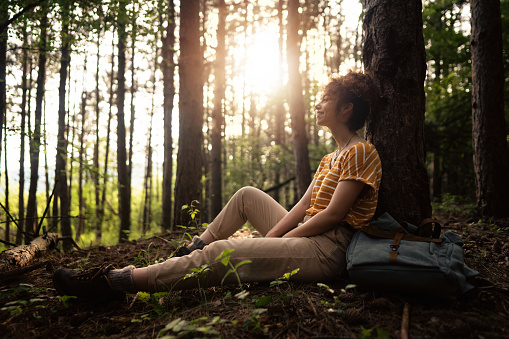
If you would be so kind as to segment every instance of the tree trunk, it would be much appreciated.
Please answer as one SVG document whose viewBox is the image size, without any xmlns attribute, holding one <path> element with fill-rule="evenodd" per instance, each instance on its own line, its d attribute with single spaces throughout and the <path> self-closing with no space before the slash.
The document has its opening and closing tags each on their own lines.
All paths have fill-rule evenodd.
<svg viewBox="0 0 509 339">
<path fill-rule="evenodd" d="M 9 203 L 9 179 L 8 164 L 7 160 L 8 156 L 7 151 L 7 131 L 5 131 L 4 138 L 4 153 L 5 167 L 4 171 L 5 175 L 5 207 L 8 212 L 10 208 Z M 5 235 L 4 239 L 6 242 L 10 242 L 10 218 L 6 218 L 5 225 Z M 7 120 L 7 115 L 5 114 L 3 119 Z M 7 128 L 7 126 L 5 122 L 4 123 L 5 128 Z"/>
<path fill-rule="evenodd" d="M 100 139 L 99 134 L 100 109 L 99 105 L 100 101 L 99 79 L 100 65 L 100 43 L 101 29 L 99 29 L 97 36 L 97 51 L 96 58 L 97 56 L 95 82 L 96 80 L 95 97 L 95 107 L 96 119 L 95 123 L 96 135 L 96 139 L 94 147 L 93 158 L 93 164 L 92 179 L 94 183 L 95 212 L 95 233 L 96 241 L 100 243 L 102 238 L 102 229 L 101 225 L 99 221 L 101 217 L 100 202 L 100 190 L 99 175 L 100 171 L 99 160 L 99 149 Z"/>
<path fill-rule="evenodd" d="M 186 0 L 181 2 L 180 31 L 180 53 L 179 68 L 180 86 L 179 119 L 179 136 L 177 162 L 177 169 L 175 189 L 175 205 L 174 224 L 187 226 L 191 220 L 187 212 L 181 209 L 185 205 L 201 199 L 202 152 L 203 134 L 202 130 L 203 122 L 203 94 L 202 90 L 203 80 L 202 76 L 203 68 L 203 61 L 201 56 L 199 16 L 200 0 Z"/>
<path fill-rule="evenodd" d="M 162 217 L 161 224 L 164 230 L 170 230 L 172 227 L 171 218 L 172 220 L 172 184 L 173 168 L 172 121 L 173 101 L 175 93 L 174 78 L 175 67 L 174 60 L 175 32 L 175 12 L 173 0 L 169 0 L 166 22 L 167 20 L 166 34 L 162 36 L 162 57 L 163 89 L 164 130 L 164 153 L 163 172 L 162 195 Z M 161 26 L 163 20 L 161 19 Z"/>
<path fill-rule="evenodd" d="M 136 31 L 136 15 L 133 15 L 132 21 L 131 44 L 131 76 L 130 99 L 130 114 L 129 137 L 129 142 L 128 165 L 128 186 L 129 196 L 131 196 L 131 192 L 132 174 L 133 163 L 132 159 L 133 155 L 134 128 L 135 122 L 135 110 L 134 99 L 136 90 L 135 75 L 135 68 L 134 59 L 135 53 Z"/>
<path fill-rule="evenodd" d="M 79 168 L 78 191 L 78 204 L 79 208 L 78 217 L 78 223 L 76 229 L 76 235 L 75 237 L 77 241 L 84 232 L 85 210 L 84 204 L 83 189 L 83 174 L 86 168 L 84 156 L 85 150 L 85 144 L 84 146 L 85 135 L 86 109 L 87 93 L 84 89 L 81 98 L 82 99 L 81 106 L 81 126 L 80 137 L 79 160 Z M 86 65 L 84 71 L 86 76 Z M 86 58 L 85 56 L 85 66 L 86 64 Z"/>
<path fill-rule="evenodd" d="M 175 36 L 175 10 L 173 0 L 170 0 L 168 5 L 167 14 L 167 21 L 166 34 L 162 36 L 162 56 L 163 88 L 164 129 L 164 153 L 163 172 L 162 195 L 162 218 L 161 222 L 163 229 L 168 230 L 172 229 L 172 191 L 173 187 L 172 183 L 173 169 L 173 155 L 172 122 L 173 101 L 175 93 L 174 78 L 175 65 L 173 60 L 174 56 Z M 163 20 L 161 18 L 161 25 Z"/>
<path fill-rule="evenodd" d="M 20 136 L 20 156 L 18 202 L 18 228 L 16 236 L 16 245 L 21 243 L 20 239 L 25 228 L 24 214 L 25 210 L 24 198 L 25 182 L 25 170 L 24 166 L 25 150 L 25 129 L 27 110 L 27 93 L 28 87 L 27 83 L 28 59 L 28 36 L 26 26 L 26 22 L 23 26 L 23 39 L 22 66 L 23 70 L 22 81 L 22 96 L 21 113 Z"/>
<path fill-rule="evenodd" d="M 104 158 L 104 162 L 103 183 L 102 188 L 101 199 L 99 207 L 100 212 L 97 226 L 101 231 L 105 212 L 106 191 L 107 187 L 108 177 L 108 163 L 109 159 L 110 139 L 112 115 L 113 100 L 114 94 L 113 86 L 114 82 L 114 75 L 115 61 L 114 48 L 113 46 L 111 57 L 111 69 L 109 77 L 110 84 L 109 91 L 109 107 L 107 127 L 106 136 L 106 145 Z M 114 33 L 112 39 L 114 41 Z M 112 46 L 114 45 L 112 42 Z"/>
<path fill-rule="evenodd" d="M 38 170 L 39 168 L 39 160 L 41 129 L 41 121 L 44 92 L 46 67 L 46 52 L 47 30 L 48 18 L 46 12 L 43 12 L 41 21 L 40 48 L 38 68 L 36 103 L 34 127 L 33 135 L 30 144 L 30 153 L 31 173 L 29 193 L 27 208 L 27 228 L 26 230 L 28 234 L 34 234 L 34 224 L 36 223 L 37 205 L 36 199 L 37 187 L 39 176 Z M 30 236 L 28 236 L 28 240 L 25 236 L 25 243 L 31 240 Z"/>
<path fill-rule="evenodd" d="M 1 153 L 2 132 L 3 130 L 2 125 L 4 121 L 4 115 L 6 111 L 6 72 L 7 50 L 8 31 L 6 27 L 6 29 L 0 32 L 0 155 Z M 9 13 L 8 9 L 9 3 L 8 1 L 2 1 L 0 4 L 0 26 L 4 26 L 7 22 L 9 18 Z"/>
<path fill-rule="evenodd" d="M 65 4 L 62 6 L 63 12 L 62 39 L 63 43 L 61 52 L 60 71 L 59 96 L 58 125 L 57 145 L 56 154 L 56 161 L 55 180 L 57 187 L 56 192 L 57 192 L 54 203 L 58 205 L 58 199 L 60 204 L 60 222 L 62 237 L 72 238 L 72 233 L 70 215 L 70 209 L 69 192 L 66 167 L 67 161 L 67 146 L 66 133 L 67 129 L 66 122 L 66 109 L 65 105 L 66 93 L 66 89 L 70 59 L 70 45 L 68 37 L 69 32 L 68 21 L 68 13 Z M 72 246 L 72 242 L 67 238 L 63 243 L 64 250 L 69 250 Z"/>
<path fill-rule="evenodd" d="M 119 36 L 118 41 L 118 62 L 117 85 L 117 155 L 118 177 L 119 210 L 120 216 L 120 221 L 119 240 L 128 239 L 128 234 L 130 230 L 130 219 L 131 205 L 129 187 L 129 176 L 127 163 L 126 144 L 126 131 L 124 115 L 125 85 L 126 58 L 125 53 L 127 32 L 126 31 L 127 17 L 126 0 L 119 0 L 118 25 Z"/>
<path fill-rule="evenodd" d="M 380 91 L 380 97 L 374 106 L 376 110 L 367 121 L 367 137 L 376 146 L 381 158 L 384 173 L 379 193 L 378 212 L 388 211 L 398 220 L 404 220 L 415 223 L 419 223 L 431 214 L 428 177 L 425 164 L 424 139 L 424 118 L 425 106 L 424 83 L 426 69 L 424 43 L 422 29 L 422 5 L 420 0 L 362 0 L 365 7 L 363 60 L 367 72 L 371 73 Z"/>
<path fill-rule="evenodd" d="M 279 61 L 276 79 L 279 89 L 276 94 L 276 97 L 274 127 L 275 131 L 274 136 L 274 141 L 276 145 L 281 146 L 285 144 L 285 119 L 286 111 L 284 105 L 285 98 L 283 90 L 284 87 L 283 78 L 284 50 L 283 52 L 284 34 L 283 11 L 283 4 L 284 0 L 279 0 L 277 7 L 277 14 L 279 29 L 278 47 Z M 274 177 L 274 186 L 279 186 L 281 179 L 281 174 L 282 170 L 281 166 L 276 166 Z M 276 201 L 281 202 L 280 192 L 281 188 L 275 189 L 271 195 Z"/>
<path fill-rule="evenodd" d="M 215 218 L 222 208 L 222 139 L 223 107 L 223 103 L 225 95 L 225 53 L 226 23 L 227 9 L 224 0 L 219 0 L 217 5 L 219 9 L 217 32 L 217 39 L 216 58 L 214 70 L 215 77 L 214 100 L 214 108 L 212 113 L 211 148 L 210 188 L 210 192 L 209 207 L 210 205 L 209 216 L 210 220 Z"/>
<path fill-rule="evenodd" d="M 41 256 L 45 252 L 54 248 L 57 242 L 58 234 L 54 233 L 47 233 L 32 240 L 29 244 L 16 247 L 0 253 L 0 272 L 4 272 L 12 269 L 26 266 L 34 259 Z"/>
<path fill-rule="evenodd" d="M 504 111 L 504 64 L 502 50 L 502 31 L 500 5 L 500 0 L 471 0 L 471 28 L 472 94 L 472 110 L 474 167 L 476 182 L 477 205 L 485 216 L 509 217 L 509 194 L 509 158 L 507 146 Z"/>
<path fill-rule="evenodd" d="M 298 33 L 299 29 L 299 5 L 298 1 L 288 1 L 288 8 L 287 51 L 288 58 L 289 87 L 289 104 L 291 113 L 291 117 L 295 163 L 295 169 L 298 195 L 303 196 L 312 180 L 311 168 L 310 168 L 308 148 L 308 138 L 306 132 L 305 111 L 305 107 L 302 90 L 302 81 L 299 69 L 300 48 L 299 44 L 300 38 Z"/>
</svg>

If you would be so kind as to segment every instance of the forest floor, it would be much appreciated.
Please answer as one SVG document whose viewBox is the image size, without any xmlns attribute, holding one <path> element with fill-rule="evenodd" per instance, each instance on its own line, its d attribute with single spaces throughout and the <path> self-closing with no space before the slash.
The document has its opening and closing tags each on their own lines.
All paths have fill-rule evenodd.
<svg viewBox="0 0 509 339">
<path fill-rule="evenodd" d="M 119 267 L 167 258 L 175 247 L 171 235 L 166 234 L 108 247 L 97 247 L 65 253 L 54 251 L 42 260 L 48 261 L 48 265 L 9 281 L 0 281 L 0 337 L 7 338 L 152 338 L 163 337 L 194 338 L 198 337 L 249 338 L 401 338 L 402 319 L 405 307 L 409 312 L 409 338 L 509 338 L 509 219 L 483 222 L 470 215 L 456 213 L 435 216 L 445 229 L 453 230 L 463 237 L 467 264 L 480 272 L 480 286 L 452 302 L 436 298 L 348 288 L 349 280 L 338 280 L 327 287 L 314 283 L 285 283 L 272 286 L 268 283 L 244 284 L 243 288 L 250 293 L 242 300 L 235 296 L 240 290 L 239 286 L 231 286 L 164 293 L 127 295 L 125 302 L 94 303 L 58 296 L 53 288 L 51 279 L 54 268 L 61 266 L 84 269 L 108 262 Z M 244 229 L 235 236 L 254 236 L 248 229 Z"/>
</svg>

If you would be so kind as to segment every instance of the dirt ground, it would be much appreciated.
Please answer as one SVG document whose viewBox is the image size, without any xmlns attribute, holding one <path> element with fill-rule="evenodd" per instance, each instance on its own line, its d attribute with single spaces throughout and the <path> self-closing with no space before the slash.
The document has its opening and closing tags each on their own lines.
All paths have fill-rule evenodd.
<svg viewBox="0 0 509 339">
<path fill-rule="evenodd" d="M 225 338 L 400 338 L 405 307 L 409 315 L 408 325 L 410 338 L 509 338 L 509 220 L 495 220 L 480 222 L 472 216 L 437 215 L 443 227 L 459 233 L 465 241 L 466 262 L 471 267 L 479 271 L 478 288 L 454 301 L 447 301 L 431 297 L 371 291 L 349 286 L 349 280 L 339 280 L 327 286 L 308 283 L 244 284 L 243 288 L 249 293 L 242 299 L 238 299 L 239 286 L 231 286 L 164 293 L 128 295 L 123 302 L 115 301 L 104 303 L 81 302 L 71 298 L 57 296 L 50 280 L 55 267 L 65 266 L 80 269 L 90 268 L 108 262 L 120 267 L 130 264 L 140 265 L 167 258 L 175 247 L 171 236 L 167 234 L 109 247 L 98 247 L 66 253 L 55 251 L 40 260 L 47 261 L 46 265 L 16 278 L 0 280 L 0 338 L 154 338 L 161 337 L 194 338 L 212 337 Z M 247 229 L 236 236 L 253 236 Z"/>
</svg>

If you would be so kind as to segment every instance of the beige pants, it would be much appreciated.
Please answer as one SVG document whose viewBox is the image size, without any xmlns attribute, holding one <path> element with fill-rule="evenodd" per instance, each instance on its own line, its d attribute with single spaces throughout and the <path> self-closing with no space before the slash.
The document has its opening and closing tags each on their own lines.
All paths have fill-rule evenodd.
<svg viewBox="0 0 509 339">
<path fill-rule="evenodd" d="M 291 279 L 310 282 L 326 282 L 339 276 L 346 267 L 345 256 L 346 250 L 353 234 L 353 229 L 340 223 L 328 231 L 312 237 L 290 238 L 253 238 L 227 239 L 248 221 L 258 231 L 264 236 L 276 223 L 288 213 L 282 206 L 265 193 L 253 187 L 246 187 L 239 190 L 210 225 L 208 229 L 217 241 L 211 243 L 202 250 L 196 250 L 187 256 L 171 258 L 164 262 L 148 266 L 148 284 L 151 292 L 221 285 L 222 280 L 229 268 L 216 259 L 225 249 L 235 249 L 230 254 L 230 262 L 234 265 L 244 260 L 251 260 L 249 264 L 241 265 L 238 269 L 238 274 L 242 282 L 272 281 L 298 268 L 298 272 Z M 194 268 L 198 268 L 205 264 L 210 264 L 211 270 L 198 278 L 183 279 Z M 230 274 L 223 283 L 237 283 L 235 274 Z M 305 216 L 303 222 L 310 218 Z"/>
</svg>

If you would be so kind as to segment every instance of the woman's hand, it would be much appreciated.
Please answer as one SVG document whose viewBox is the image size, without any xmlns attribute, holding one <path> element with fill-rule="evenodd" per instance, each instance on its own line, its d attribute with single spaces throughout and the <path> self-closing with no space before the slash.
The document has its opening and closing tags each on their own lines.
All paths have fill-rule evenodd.
<svg viewBox="0 0 509 339">
<path fill-rule="evenodd" d="M 362 191 L 365 186 L 364 182 L 347 180 L 339 182 L 331 200 L 327 208 L 314 216 L 306 222 L 284 234 L 282 238 L 299 237 L 307 237 L 316 235 L 327 231 L 332 227 L 344 219 L 350 209 Z"/>
</svg>

